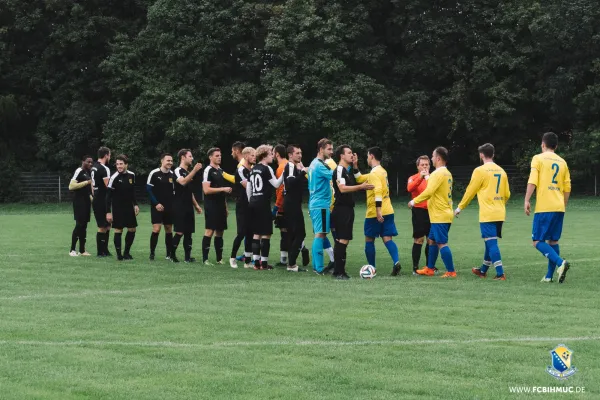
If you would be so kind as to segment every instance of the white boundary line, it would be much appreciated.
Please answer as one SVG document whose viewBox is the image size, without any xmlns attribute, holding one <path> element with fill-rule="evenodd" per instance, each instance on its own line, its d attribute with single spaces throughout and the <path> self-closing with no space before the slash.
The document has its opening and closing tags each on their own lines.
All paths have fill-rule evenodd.
<svg viewBox="0 0 600 400">
<path fill-rule="evenodd" d="M 467 339 L 462 340 L 448 339 L 414 340 L 385 340 L 363 341 L 323 341 L 317 340 L 295 341 L 267 341 L 245 342 L 241 341 L 204 343 L 197 344 L 193 343 L 183 343 L 167 341 L 136 341 L 138 342 L 84 340 L 62 341 L 14 340 L 0 340 L 0 346 L 12 345 L 29 346 L 64 347 L 91 346 L 102 347 L 111 346 L 134 347 L 165 348 L 219 348 L 242 347 L 253 347 L 324 346 L 344 347 L 349 346 L 403 346 L 426 345 L 447 345 L 482 344 L 499 343 L 550 342 L 554 344 L 581 341 L 595 341 L 600 340 L 600 336 L 586 336 L 582 337 L 525 337 L 503 338 Z"/>
</svg>

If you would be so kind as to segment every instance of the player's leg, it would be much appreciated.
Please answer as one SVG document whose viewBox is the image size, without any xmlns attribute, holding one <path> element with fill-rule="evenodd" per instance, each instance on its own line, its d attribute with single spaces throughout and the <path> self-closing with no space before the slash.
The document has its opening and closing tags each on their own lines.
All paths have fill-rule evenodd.
<svg viewBox="0 0 600 400">
<path fill-rule="evenodd" d="M 88 218 L 84 219 L 85 220 L 79 222 L 79 253 L 83 256 L 90 256 L 91 254 L 86 251 L 87 228 L 89 219 L 89 215 L 88 214 Z"/>
<path fill-rule="evenodd" d="M 245 210 L 242 210 L 238 205 L 236 208 L 236 227 L 237 231 L 232 245 L 232 249 L 230 255 L 230 264 L 231 268 L 237 268 L 237 253 L 240 247 L 246 236 L 246 216 Z M 243 255 L 246 256 L 246 254 Z"/>
<path fill-rule="evenodd" d="M 326 268 L 326 272 L 333 271 L 335 259 L 335 253 L 331 243 L 328 237 L 326 235 L 323 242 L 323 250 L 324 254 L 327 254 L 329 259 L 330 260 Z M 335 242 L 335 234 L 332 230 L 331 232 Z"/>
<path fill-rule="evenodd" d="M 271 270 L 274 268 L 268 264 L 269 259 L 270 247 L 270 241 L 271 235 L 260 235 L 260 251 L 261 267 L 260 265 L 261 270 Z"/>
<path fill-rule="evenodd" d="M 202 254 L 203 260 L 202 260 L 205 265 L 214 265 L 208 261 L 212 238 L 214 235 L 214 230 L 207 227 L 205 230 L 202 242 Z M 206 220 L 206 221 L 207 225 L 209 222 L 208 216 Z"/>
<path fill-rule="evenodd" d="M 191 263 L 197 261 L 190 255 L 192 254 L 193 238 L 192 232 L 188 230 L 188 231 L 184 233 L 183 237 L 184 255 L 184 262 L 187 263 Z"/>
<path fill-rule="evenodd" d="M 171 224 L 166 224 L 164 225 L 165 233 L 165 241 L 166 255 L 166 259 L 170 259 L 173 249 L 173 225 Z"/>
<path fill-rule="evenodd" d="M 215 231 L 214 241 L 214 245 L 216 256 L 217 264 L 224 264 L 223 259 L 223 253 L 224 241 L 223 237 L 224 231 L 222 230 L 218 230 L 220 231 Z"/>
<path fill-rule="evenodd" d="M 121 261 L 122 259 L 123 261 L 122 248 L 122 236 L 123 228 L 118 227 L 120 228 L 115 227 L 114 232 L 114 236 L 113 241 L 115 249 L 117 256 L 117 260 Z"/>
<path fill-rule="evenodd" d="M 159 236 L 161 229 L 162 225 L 160 224 L 156 224 L 152 223 L 152 229 L 150 241 L 150 257 L 149 255 L 150 260 L 154 260 L 155 258 L 155 252 L 158 242 Z"/>
<path fill-rule="evenodd" d="M 430 229 L 428 239 L 429 251 L 427 261 L 427 266 L 416 271 L 418 275 L 432 276 L 435 275 L 435 266 L 438 256 L 439 252 L 439 248 L 436 242 L 437 236 L 438 238 L 439 224 L 432 223 Z"/>
<path fill-rule="evenodd" d="M 423 249 L 423 245 L 425 241 L 425 237 L 416 237 L 418 238 L 413 238 L 412 256 L 413 266 L 413 273 L 416 273 L 416 270 L 419 269 L 420 260 L 421 256 L 421 253 Z"/>
<path fill-rule="evenodd" d="M 487 239 L 492 238 L 497 236 L 495 228 L 488 222 L 480 222 L 481 237 L 484 241 L 484 252 L 483 261 L 481 267 L 477 268 L 472 268 L 472 273 L 482 278 L 486 278 L 488 269 L 493 265 L 490 255 L 490 246 L 487 242 Z"/>
<path fill-rule="evenodd" d="M 376 251 L 374 242 L 375 238 L 379 236 L 380 229 L 379 224 L 376 218 L 365 218 L 364 226 L 365 244 L 365 254 L 368 264 L 375 267 L 376 259 Z"/>
<path fill-rule="evenodd" d="M 313 231 L 315 236 L 312 247 L 313 269 L 317 274 L 322 274 L 324 269 L 324 245 L 326 236 L 329 230 L 329 209 L 317 209 L 315 210 L 310 210 L 310 214 L 313 226 Z"/>
<path fill-rule="evenodd" d="M 125 249 L 123 255 L 124 259 L 128 259 L 129 260 L 133 259 L 133 258 L 130 253 L 132 245 L 133 245 L 135 238 L 136 232 L 136 228 L 132 224 L 132 227 L 127 227 L 127 232 L 125 238 Z"/>
<path fill-rule="evenodd" d="M 350 241 L 345 239 L 341 239 L 337 238 L 335 242 L 335 246 L 334 250 L 335 254 L 335 266 L 333 272 L 333 277 L 337 279 L 341 279 L 343 280 L 348 279 L 345 268 L 346 264 L 347 256 L 347 248 Z"/>
<path fill-rule="evenodd" d="M 453 256 L 450 248 L 448 245 L 448 235 L 451 224 L 447 223 L 444 224 L 440 224 L 439 235 L 435 238 L 439 249 L 439 253 L 445 266 L 447 271 L 441 278 L 452 278 L 456 277 L 456 274 L 453 261 Z"/>
<path fill-rule="evenodd" d="M 562 232 L 562 225 L 564 213 L 547 212 L 545 213 L 538 213 L 534 214 L 532 240 L 533 238 L 533 246 L 543 255 L 549 260 L 548 265 L 548 270 L 546 276 L 542 278 L 542 282 L 551 282 L 554 273 L 554 269 L 558 266 L 562 273 L 563 278 L 570 266 L 556 251 L 556 246 L 559 240 Z M 559 283 L 561 278 L 561 274 L 559 274 Z M 553 248 L 550 243 L 552 243 L 555 247 Z"/>
<path fill-rule="evenodd" d="M 77 216 L 75 216 L 75 222 L 76 220 L 75 226 L 72 232 L 70 252 L 69 253 L 70 256 L 78 256 L 76 249 L 77 241 L 78 243 L 80 229 L 79 228 L 79 223 L 77 220 Z"/>
<path fill-rule="evenodd" d="M 393 240 L 393 237 L 397 236 L 398 234 L 395 224 L 394 218 L 394 214 L 384 215 L 384 221 L 381 227 L 381 236 L 385 246 L 392 259 L 393 263 L 392 276 L 398 276 L 401 270 L 401 267 L 398 248 L 396 244 Z"/>
</svg>

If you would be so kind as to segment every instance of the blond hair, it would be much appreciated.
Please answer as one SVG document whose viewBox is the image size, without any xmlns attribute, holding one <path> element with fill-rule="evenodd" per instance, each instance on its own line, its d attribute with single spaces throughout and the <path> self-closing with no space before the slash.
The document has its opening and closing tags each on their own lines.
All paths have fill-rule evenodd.
<svg viewBox="0 0 600 400">
<path fill-rule="evenodd" d="M 242 151 L 242 155 L 245 156 L 252 154 L 252 152 L 255 152 L 255 149 L 252 147 L 244 147 Z"/>
<path fill-rule="evenodd" d="M 269 145 L 260 145 L 256 150 L 256 162 L 260 162 L 265 158 L 272 152 L 273 146 Z"/>
</svg>

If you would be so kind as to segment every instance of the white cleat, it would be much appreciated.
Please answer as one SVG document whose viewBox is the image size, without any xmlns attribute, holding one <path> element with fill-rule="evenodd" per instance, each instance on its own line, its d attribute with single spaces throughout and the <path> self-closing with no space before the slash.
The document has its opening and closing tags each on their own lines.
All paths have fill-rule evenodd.
<svg viewBox="0 0 600 400">
<path fill-rule="evenodd" d="M 293 267 L 287 267 L 287 271 L 290 272 L 299 272 L 299 269 L 297 265 Z"/>
<path fill-rule="evenodd" d="M 237 269 L 238 268 L 237 261 L 235 258 L 230 258 L 230 261 L 229 261 L 231 268 Z"/>
<path fill-rule="evenodd" d="M 215 263 L 218 265 L 225 265 L 225 262 L 222 260 L 220 260 Z"/>
<path fill-rule="evenodd" d="M 566 277 L 566 274 L 570 267 L 570 263 L 568 261 L 564 260 L 560 267 L 557 269 L 558 277 L 558 281 L 561 285 L 563 283 Z"/>
<path fill-rule="evenodd" d="M 245 262 L 244 267 L 246 269 L 252 269 L 253 267 L 253 265 L 251 264 L 246 264 Z"/>
<path fill-rule="evenodd" d="M 91 256 L 91 254 L 89 252 L 85 251 L 84 253 L 80 253 L 81 256 Z"/>
<path fill-rule="evenodd" d="M 553 282 L 552 278 L 547 278 L 544 276 L 541 280 L 542 283 L 551 283 Z"/>
<path fill-rule="evenodd" d="M 75 251 L 70 251 L 69 256 L 74 257 L 80 256 L 78 255 L 80 254 Z"/>
</svg>

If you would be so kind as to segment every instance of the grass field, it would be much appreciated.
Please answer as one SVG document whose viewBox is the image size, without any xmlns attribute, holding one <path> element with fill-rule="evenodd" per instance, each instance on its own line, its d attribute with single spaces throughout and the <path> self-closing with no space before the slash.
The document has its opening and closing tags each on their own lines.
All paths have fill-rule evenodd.
<svg viewBox="0 0 600 400">
<path fill-rule="evenodd" d="M 368 282 L 357 278 L 359 267 L 365 263 L 361 223 L 364 209 L 358 209 L 354 243 L 349 247 L 349 273 L 355 278 L 344 283 L 310 273 L 294 274 L 279 268 L 273 271 L 233 270 L 228 266 L 206 267 L 199 264 L 172 264 L 163 260 L 162 234 L 156 262 L 147 261 L 150 230 L 148 206 L 143 207 L 131 262 L 67 257 L 73 223 L 69 205 L 0 205 L 0 269 L 2 276 L 0 335 L 0 399 L 234 399 L 412 399 L 416 398 L 467 399 L 527 398 L 510 392 L 509 386 L 585 386 L 585 395 L 553 394 L 542 398 L 600 398 L 600 302 L 597 267 L 600 257 L 597 239 L 600 222 L 600 201 L 574 199 L 567 213 L 561 251 L 573 264 L 564 285 L 539 283 L 546 270 L 546 260 L 530 245 L 531 219 L 523 215 L 518 199 L 513 201 L 501 246 L 508 281 L 478 280 L 469 270 L 481 263 L 483 247 L 479 233 L 476 206 L 468 208 L 452 226 L 450 241 L 459 277 L 455 280 L 410 276 L 410 214 L 402 202 L 395 203 L 401 255 L 405 273 L 399 278 L 390 278 L 391 263 L 382 243 L 377 244 L 378 277 Z M 565 382 L 558 381 L 544 371 L 551 362 L 549 351 L 562 342 L 574 351 L 573 364 L 579 371 Z M 230 217 L 225 252 L 229 253 L 235 220 Z M 90 252 L 95 253 L 95 230 L 93 222 L 88 232 Z M 201 233 L 195 234 L 194 255 L 199 258 Z M 278 255 L 278 237 L 273 238 L 272 259 Z M 203 219 L 197 220 L 197 232 L 201 232 Z"/>
</svg>

